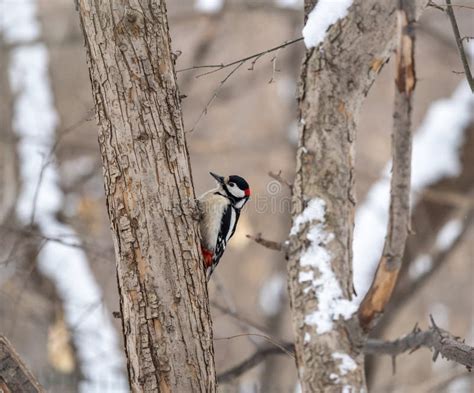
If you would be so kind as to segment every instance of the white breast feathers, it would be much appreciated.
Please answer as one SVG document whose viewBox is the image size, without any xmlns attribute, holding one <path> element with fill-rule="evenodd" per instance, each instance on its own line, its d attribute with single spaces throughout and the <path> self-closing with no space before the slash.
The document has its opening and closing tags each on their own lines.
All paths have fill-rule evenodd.
<svg viewBox="0 0 474 393">
<path fill-rule="evenodd" d="M 214 251 L 216 245 L 217 239 L 221 224 L 221 220 L 224 211 L 230 202 L 227 198 L 221 195 L 215 194 L 216 190 L 210 190 L 198 198 L 199 208 L 202 215 L 200 226 L 203 246 L 210 251 Z"/>
</svg>

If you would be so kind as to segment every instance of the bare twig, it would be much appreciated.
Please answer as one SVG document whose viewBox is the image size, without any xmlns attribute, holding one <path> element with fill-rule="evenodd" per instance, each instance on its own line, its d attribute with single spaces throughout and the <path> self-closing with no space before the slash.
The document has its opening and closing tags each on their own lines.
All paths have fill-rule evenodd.
<svg viewBox="0 0 474 393">
<path fill-rule="evenodd" d="M 197 78 L 217 72 L 225 68 L 233 67 L 223 80 L 221 80 L 218 86 L 215 90 L 198 117 L 191 129 L 186 132 L 193 132 L 201 120 L 207 113 L 209 108 L 218 95 L 223 86 L 236 71 L 249 60 L 252 60 L 249 70 L 253 70 L 255 64 L 262 56 L 303 40 L 304 38 L 300 37 L 277 46 L 258 53 L 224 64 L 225 63 L 210 65 L 198 65 L 176 71 L 177 73 L 196 69 L 212 69 L 212 70 L 200 74 L 195 77 Z"/>
<path fill-rule="evenodd" d="M 29 237 L 37 239 L 41 241 L 58 243 L 68 247 L 81 249 L 88 254 L 107 262 L 109 262 L 113 257 L 113 251 L 102 247 L 98 244 L 94 243 L 87 244 L 86 242 L 78 240 L 77 236 L 71 236 L 69 241 L 67 236 L 60 236 L 54 237 L 42 234 L 41 232 L 33 228 L 21 228 L 5 225 L 0 225 L 0 228 L 14 232 L 16 232 L 22 236 L 17 239 L 29 238 Z M 0 265 L 9 262 L 12 258 L 14 251 L 13 250 L 6 259 L 0 261 Z"/>
<path fill-rule="evenodd" d="M 251 328 L 252 328 L 260 332 L 268 335 L 268 332 L 266 328 L 253 321 L 245 316 L 227 308 L 214 301 L 210 301 L 211 305 L 220 311 L 224 314 L 229 316 L 233 318 L 239 325 L 244 324 Z"/>
<path fill-rule="evenodd" d="M 229 340 L 235 338 L 244 337 L 249 336 L 260 337 L 264 339 L 273 345 L 278 348 L 284 353 L 294 359 L 294 355 L 293 351 L 290 351 L 285 348 L 286 343 L 279 343 L 277 339 L 264 334 L 254 333 L 241 333 L 243 334 L 238 334 L 226 337 L 218 338 L 213 339 L 216 341 Z"/>
<path fill-rule="evenodd" d="M 210 106 L 217 97 L 219 92 L 228 79 L 244 64 L 244 61 L 242 61 L 233 68 L 219 84 L 217 88 L 215 90 L 213 94 L 206 104 L 204 108 L 201 112 L 194 124 L 192 128 L 185 132 L 190 132 L 194 131 L 197 126 L 204 115 L 206 115 Z"/>
<path fill-rule="evenodd" d="M 470 371 L 474 364 L 474 348 L 464 343 L 461 339 L 438 327 L 430 315 L 432 325 L 428 330 L 422 331 L 417 328 L 407 335 L 399 339 L 392 341 L 386 341 L 375 339 L 369 339 L 364 349 L 365 354 L 384 354 L 392 356 L 397 356 L 402 353 L 416 350 L 422 347 L 429 348 L 434 351 L 435 355 L 439 354 L 448 360 L 453 361 L 464 366 Z M 434 356 L 433 361 L 437 360 Z"/>
<path fill-rule="evenodd" d="M 451 4 L 451 0 L 446 0 L 447 7 L 446 8 L 446 13 L 447 13 L 451 23 L 459 53 L 461 60 L 465 73 L 466 79 L 470 87 L 472 92 L 474 93 L 474 82 L 473 77 L 471 73 L 468 61 L 463 44 L 460 33 L 459 28 L 455 16 L 453 8 Z"/>
<path fill-rule="evenodd" d="M 396 86 L 392 140 L 392 160 L 393 164 L 391 186 L 390 213 L 387 236 L 385 240 L 384 249 L 372 284 L 361 304 L 358 313 L 361 326 L 366 332 L 373 328 L 376 317 L 382 313 L 391 296 L 396 283 L 401 266 L 402 259 L 409 230 L 410 211 L 409 204 L 411 169 L 411 147 L 412 143 L 411 126 L 412 95 L 416 81 L 414 59 L 414 31 L 415 9 L 413 2 L 406 0 L 402 0 L 398 12 L 398 20 L 399 42 L 397 52 L 397 65 Z"/>
<path fill-rule="evenodd" d="M 247 234 L 246 237 L 254 241 L 258 244 L 262 245 L 262 246 L 272 250 L 281 251 L 284 249 L 284 244 L 270 240 L 269 240 L 262 238 L 261 233 L 259 233 L 255 236 L 254 236 Z"/>
<path fill-rule="evenodd" d="M 225 371 L 217 376 L 218 383 L 225 383 L 230 382 L 237 378 L 244 373 L 249 370 L 255 367 L 269 356 L 274 355 L 280 355 L 284 353 L 280 348 L 273 346 L 268 346 L 262 348 L 257 351 L 252 355 L 237 365 Z M 287 351 L 293 351 L 295 346 L 291 343 L 284 343 L 283 348 Z"/>
<path fill-rule="evenodd" d="M 277 46 L 271 48 L 243 58 L 232 61 L 228 63 L 224 63 L 209 65 L 197 65 L 175 71 L 179 73 L 192 70 L 201 69 L 208 69 L 210 68 L 214 70 L 196 76 L 199 77 L 219 71 L 225 68 L 231 67 L 238 64 L 253 60 L 251 69 L 253 69 L 253 66 L 258 59 L 263 56 L 298 42 L 302 41 L 304 37 L 301 37 L 285 42 Z"/>
<path fill-rule="evenodd" d="M 45 172 L 48 166 L 51 165 L 54 160 L 54 155 L 63 137 L 67 135 L 80 127 L 92 119 L 94 112 L 94 107 L 91 107 L 86 113 L 83 117 L 74 123 L 69 126 L 58 132 L 55 142 L 48 153 L 48 154 L 43 157 L 42 164 L 35 189 L 33 200 L 33 203 L 30 220 L 30 227 L 32 227 L 35 221 L 36 212 L 37 204 L 39 193 L 43 180 Z"/>
<path fill-rule="evenodd" d="M 286 185 L 290 190 L 291 192 L 292 190 L 293 184 L 281 176 L 282 172 L 281 170 L 277 173 L 275 173 L 270 171 L 268 174 L 268 176 L 281 183 Z"/>
<path fill-rule="evenodd" d="M 438 327 L 431 317 L 432 326 L 427 331 L 422 331 L 417 324 L 409 334 L 399 339 L 391 341 L 387 341 L 376 339 L 368 339 L 364 347 L 364 354 L 387 355 L 392 357 L 393 363 L 398 355 L 406 352 L 411 353 L 422 347 L 428 348 L 439 354 L 446 359 L 453 361 L 464 366 L 469 370 L 473 367 L 474 357 L 474 348 L 467 345 L 461 340 L 450 333 Z M 219 375 L 217 380 L 221 383 L 227 383 L 237 378 L 263 361 L 269 356 L 286 354 L 294 352 L 294 344 L 289 342 L 283 342 L 278 345 L 266 346 L 259 349 L 252 355 L 237 365 Z"/>
<path fill-rule="evenodd" d="M 427 5 L 428 7 L 432 7 L 439 10 L 444 12 L 445 11 L 450 8 L 454 8 L 454 7 L 467 9 L 472 10 L 474 10 L 474 7 L 472 6 L 457 4 L 451 4 L 450 1 L 446 1 L 447 4 L 443 5 L 440 5 L 436 3 L 433 1 L 429 1 Z"/>
<path fill-rule="evenodd" d="M 270 84 L 274 82 L 276 72 L 280 72 L 279 68 L 278 70 L 276 64 L 278 53 L 279 52 L 281 48 L 277 50 L 275 54 L 271 60 L 272 66 L 272 75 L 268 83 Z"/>
</svg>

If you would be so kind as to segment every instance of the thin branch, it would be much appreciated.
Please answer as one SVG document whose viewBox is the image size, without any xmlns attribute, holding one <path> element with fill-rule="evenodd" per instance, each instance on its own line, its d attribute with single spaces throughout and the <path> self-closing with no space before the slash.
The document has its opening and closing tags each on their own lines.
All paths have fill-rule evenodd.
<svg viewBox="0 0 474 393">
<path fill-rule="evenodd" d="M 472 6 L 456 4 L 451 4 L 450 2 L 446 1 L 447 4 L 443 5 L 440 5 L 436 3 L 433 1 L 429 1 L 427 5 L 428 7 L 432 7 L 439 10 L 444 12 L 445 11 L 449 8 L 454 8 L 454 7 L 467 9 L 472 10 L 474 10 L 474 7 Z"/>
<path fill-rule="evenodd" d="M 214 91 L 211 97 L 208 101 L 193 125 L 191 129 L 185 132 L 193 132 L 202 119 L 207 113 L 209 108 L 218 95 L 223 86 L 236 71 L 249 60 L 252 60 L 249 70 L 253 70 L 255 64 L 262 56 L 303 40 L 303 38 L 301 37 L 296 39 L 286 42 L 277 46 L 255 54 L 224 64 L 225 63 L 210 65 L 202 65 L 194 66 L 176 71 L 177 73 L 196 69 L 207 69 L 211 68 L 213 70 L 202 73 L 196 76 L 197 78 L 217 72 L 225 68 L 233 67 L 223 80 L 221 80 L 218 86 Z"/>
<path fill-rule="evenodd" d="M 293 184 L 281 176 L 282 172 L 281 170 L 277 173 L 275 173 L 270 171 L 267 175 L 280 183 L 285 184 L 292 192 Z"/>
<path fill-rule="evenodd" d="M 253 236 L 249 234 L 246 235 L 246 237 L 254 241 L 258 244 L 269 249 L 277 251 L 281 251 L 285 248 L 283 243 L 277 242 L 270 240 L 262 238 L 261 233 L 259 233 L 255 236 Z"/>
<path fill-rule="evenodd" d="M 251 320 L 245 316 L 227 308 L 214 301 L 210 301 L 211 305 L 220 311 L 224 314 L 230 316 L 240 324 L 244 324 L 262 333 L 268 334 L 268 332 L 266 328 Z"/>
<path fill-rule="evenodd" d="M 397 63 L 396 88 L 394 109 L 392 139 L 392 160 L 393 164 L 391 181 L 390 214 L 387 234 L 382 255 L 372 284 L 361 304 L 358 312 L 360 324 L 364 331 L 368 331 L 374 327 L 377 317 L 382 313 L 392 294 L 400 271 L 405 245 L 409 230 L 410 211 L 409 207 L 410 191 L 412 139 L 411 130 L 412 95 L 416 82 L 414 59 L 414 31 L 415 9 L 414 4 L 408 0 L 402 0 L 398 12 L 398 22 L 399 42 L 397 50 Z"/>
<path fill-rule="evenodd" d="M 253 354 L 249 357 L 237 365 L 225 371 L 217 376 L 218 383 L 226 383 L 230 382 L 234 380 L 249 370 L 255 367 L 263 361 L 269 356 L 274 355 L 281 355 L 284 353 L 280 348 L 273 346 L 268 346 L 260 349 Z M 287 351 L 293 351 L 295 346 L 291 343 L 284 343 L 283 348 Z"/>
<path fill-rule="evenodd" d="M 33 204 L 30 219 L 30 227 L 32 227 L 35 221 L 36 212 L 37 204 L 38 199 L 40 190 L 47 167 L 53 163 L 54 159 L 54 155 L 63 137 L 74 131 L 79 128 L 87 122 L 92 120 L 94 113 L 94 107 L 91 107 L 82 118 L 57 133 L 57 136 L 55 142 L 48 153 L 48 154 L 43 157 L 42 164 L 35 189 L 33 200 Z"/>
<path fill-rule="evenodd" d="M 279 71 L 281 70 L 277 69 L 276 60 L 277 62 L 278 53 L 280 50 L 279 48 L 271 60 L 272 66 L 272 75 L 268 83 L 270 84 L 274 82 L 276 72 L 281 72 Z"/>
<path fill-rule="evenodd" d="M 453 361 L 464 366 L 469 370 L 473 367 L 474 359 L 474 348 L 464 343 L 461 339 L 438 327 L 430 315 L 432 325 L 428 330 L 424 331 L 420 330 L 417 323 L 409 334 L 401 338 L 391 341 L 387 341 L 376 339 L 368 339 L 363 350 L 365 354 L 383 355 L 387 355 L 391 356 L 393 361 L 401 354 L 407 352 L 410 354 L 422 347 L 428 348 L 439 354 L 446 359 Z M 228 383 L 242 375 L 262 362 L 269 356 L 274 355 L 280 355 L 294 352 L 294 344 L 289 342 L 285 342 L 275 346 L 266 346 L 261 348 L 249 357 L 237 365 L 224 372 L 218 376 L 218 383 Z"/>
<path fill-rule="evenodd" d="M 427 331 L 421 331 L 416 325 L 411 333 L 399 339 L 392 341 L 387 341 L 375 339 L 369 339 L 364 349 L 365 354 L 375 354 L 379 355 L 384 354 L 392 356 L 397 356 L 405 352 L 413 352 L 422 347 L 428 348 L 434 351 L 435 355 L 439 354 L 446 359 L 455 362 L 464 366 L 470 371 L 474 364 L 474 348 L 464 343 L 464 341 L 448 332 L 438 327 L 430 315 L 432 325 Z M 436 357 L 432 359 L 435 361 Z"/>
<path fill-rule="evenodd" d="M 286 343 L 280 344 L 276 339 L 264 334 L 254 333 L 241 333 L 243 334 L 238 334 L 226 337 L 219 338 L 215 338 L 214 341 L 230 340 L 230 339 L 249 336 L 260 337 L 271 343 L 281 351 L 287 355 L 294 359 L 295 357 L 293 351 L 287 350 L 285 347 Z"/>
<path fill-rule="evenodd" d="M 11 226 L 0 224 L 0 229 L 16 232 L 22 236 L 17 239 L 22 239 L 31 237 L 46 242 L 51 242 L 58 243 L 67 247 L 82 249 L 85 252 L 90 255 L 103 260 L 103 261 L 110 262 L 114 255 L 113 250 L 104 248 L 95 243 L 91 243 L 87 244 L 87 242 L 80 240 L 75 236 L 67 235 L 54 237 L 42 234 L 42 233 L 34 228 L 18 228 Z M 14 251 L 13 250 L 6 259 L 0 260 L 0 265 L 8 262 L 12 259 Z M 68 241 L 68 237 L 70 237 L 71 241 Z"/>
<path fill-rule="evenodd" d="M 289 41 L 286 41 L 279 45 L 263 51 L 248 56 L 243 58 L 232 61 L 228 63 L 224 63 L 209 65 L 197 65 L 175 71 L 179 73 L 192 70 L 201 69 L 213 69 L 212 71 L 201 74 L 196 77 L 199 77 L 219 71 L 225 68 L 231 67 L 238 64 L 246 62 L 250 60 L 256 59 L 254 63 L 261 57 L 265 55 L 286 47 L 295 43 L 302 41 L 304 37 L 300 37 Z"/>
<path fill-rule="evenodd" d="M 459 53 L 464 70 L 465 71 L 466 79 L 470 87 L 472 92 L 474 93 L 474 82 L 473 77 L 471 73 L 468 61 L 463 44 L 460 33 L 459 28 L 455 16 L 453 8 L 451 4 L 451 0 L 446 0 L 447 8 L 446 6 L 446 11 L 449 17 L 451 23 Z"/>
<path fill-rule="evenodd" d="M 193 126 L 190 130 L 185 132 L 193 132 L 201 120 L 203 116 L 207 114 L 209 108 L 215 99 L 217 98 L 218 94 L 223 86 L 226 82 L 244 63 L 244 61 L 243 61 L 238 64 L 228 73 L 226 77 L 222 80 L 221 81 L 211 97 L 208 101 L 195 122 Z M 203 75 L 205 74 L 200 74 Z"/>
</svg>

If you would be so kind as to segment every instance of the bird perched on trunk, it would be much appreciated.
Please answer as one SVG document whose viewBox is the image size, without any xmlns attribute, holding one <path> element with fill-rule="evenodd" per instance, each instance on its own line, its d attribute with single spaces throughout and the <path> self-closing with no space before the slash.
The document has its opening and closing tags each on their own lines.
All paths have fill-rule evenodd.
<svg viewBox="0 0 474 393">
<path fill-rule="evenodd" d="M 250 189 L 246 180 L 239 176 L 234 175 L 227 177 L 220 176 L 210 172 L 217 182 L 217 187 L 208 191 L 198 198 L 198 204 L 201 218 L 200 225 L 202 239 L 201 246 L 205 264 L 207 281 L 218 264 L 228 242 L 234 233 L 238 222 L 241 210 L 250 197 Z"/>
</svg>

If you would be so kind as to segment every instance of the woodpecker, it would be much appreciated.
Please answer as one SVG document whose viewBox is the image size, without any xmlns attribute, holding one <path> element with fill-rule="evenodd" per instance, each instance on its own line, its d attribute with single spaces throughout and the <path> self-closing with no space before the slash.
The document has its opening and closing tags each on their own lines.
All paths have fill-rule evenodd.
<svg viewBox="0 0 474 393">
<path fill-rule="evenodd" d="M 198 198 L 198 204 L 201 215 L 200 226 L 202 239 L 201 246 L 205 265 L 207 281 L 209 281 L 211 275 L 223 254 L 226 246 L 229 240 L 234 234 L 240 214 L 241 210 L 248 200 L 250 196 L 250 189 L 246 180 L 239 176 L 233 175 L 226 177 L 220 176 L 210 171 L 210 175 L 217 181 L 217 187 L 208 191 Z"/>
</svg>

